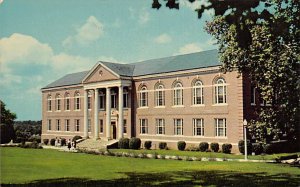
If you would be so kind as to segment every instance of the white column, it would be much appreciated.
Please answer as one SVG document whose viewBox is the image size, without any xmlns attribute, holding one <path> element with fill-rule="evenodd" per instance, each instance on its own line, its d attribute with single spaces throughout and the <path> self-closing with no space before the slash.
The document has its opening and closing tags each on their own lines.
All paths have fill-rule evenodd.
<svg viewBox="0 0 300 187">
<path fill-rule="evenodd" d="M 88 138 L 88 90 L 84 90 L 84 138 Z"/>
<path fill-rule="evenodd" d="M 119 139 L 123 137 L 123 128 L 124 130 L 123 125 L 124 121 L 123 116 L 123 86 L 119 86 L 119 100 L 118 98 L 119 102 L 118 104 L 119 108 L 118 106 L 119 114 L 119 122 L 118 133 L 118 137 Z"/>
<path fill-rule="evenodd" d="M 110 135 L 111 118 L 111 99 L 110 88 L 106 88 L 106 135 L 107 139 L 110 139 L 111 138 Z"/>
<path fill-rule="evenodd" d="M 94 100 L 94 130 L 95 128 L 94 134 L 95 132 L 94 137 L 95 139 L 99 139 L 99 116 L 98 118 L 99 110 L 98 112 L 99 106 L 99 94 L 98 89 L 95 89 L 94 92 L 95 99 Z"/>
</svg>

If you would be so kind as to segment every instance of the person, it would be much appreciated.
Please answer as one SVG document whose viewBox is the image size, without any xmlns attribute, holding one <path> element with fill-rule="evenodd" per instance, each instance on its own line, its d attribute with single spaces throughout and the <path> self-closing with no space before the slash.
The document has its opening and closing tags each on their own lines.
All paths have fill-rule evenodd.
<svg viewBox="0 0 300 187">
<path fill-rule="evenodd" d="M 56 136 L 55 143 L 56 148 L 58 145 L 58 140 Z"/>
<path fill-rule="evenodd" d="M 67 145 L 69 150 L 70 150 L 71 146 L 71 142 L 69 138 Z"/>
</svg>

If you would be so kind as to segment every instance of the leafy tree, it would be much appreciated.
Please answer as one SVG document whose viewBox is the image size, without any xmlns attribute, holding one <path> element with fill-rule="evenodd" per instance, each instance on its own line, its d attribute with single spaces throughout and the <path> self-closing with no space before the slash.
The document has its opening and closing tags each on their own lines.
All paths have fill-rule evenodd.
<svg viewBox="0 0 300 187">
<path fill-rule="evenodd" d="M 257 118 L 252 120 L 250 124 L 251 135 L 255 136 L 256 140 L 266 143 L 272 140 L 278 140 L 283 138 L 283 134 L 286 134 L 289 140 L 299 142 L 300 106 L 299 100 L 300 96 L 300 64 L 300 0 L 249 0 L 204 0 L 202 5 L 196 10 L 200 19 L 204 11 L 213 9 L 215 13 L 213 21 L 207 23 L 206 29 L 217 41 L 220 59 L 222 66 L 221 70 L 225 72 L 236 70 L 243 76 L 248 76 L 253 84 L 261 94 L 261 99 L 270 104 L 270 106 L 256 108 Z M 171 9 L 179 9 L 179 1 L 175 0 L 168 0 L 165 5 Z M 158 0 L 153 0 L 152 7 L 158 9 L 162 6 Z M 192 3 L 196 0 L 188 0 Z"/>
<path fill-rule="evenodd" d="M 7 143 L 13 139 L 15 138 L 15 134 L 13 126 L 13 122 L 16 118 L 16 114 L 10 112 L 10 110 L 6 109 L 5 104 L 5 103 L 0 100 L 1 114 L 0 128 L 1 132 L 1 143 Z"/>
</svg>

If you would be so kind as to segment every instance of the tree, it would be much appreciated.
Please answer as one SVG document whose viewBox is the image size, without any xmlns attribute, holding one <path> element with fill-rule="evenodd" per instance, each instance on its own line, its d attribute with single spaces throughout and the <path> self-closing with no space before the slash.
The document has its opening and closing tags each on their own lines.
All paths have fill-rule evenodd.
<svg viewBox="0 0 300 187">
<path fill-rule="evenodd" d="M 5 103 L 0 100 L 1 116 L 0 126 L 1 134 L 1 143 L 7 143 L 13 139 L 15 138 L 15 134 L 13 126 L 13 122 L 16 118 L 16 114 L 15 113 L 11 113 L 10 110 L 6 109 L 5 106 L 6 106 Z"/>
<path fill-rule="evenodd" d="M 259 91 L 263 100 L 271 105 L 264 107 L 257 107 L 256 112 L 258 117 L 250 122 L 251 135 L 261 142 L 267 143 L 272 140 L 278 140 L 284 138 L 283 135 L 286 134 L 289 140 L 299 142 L 300 106 L 299 100 L 300 96 L 300 32 L 300 0 L 249 0 L 205 0 L 203 4 L 196 10 L 200 19 L 204 11 L 212 9 L 215 13 L 213 21 L 207 23 L 206 29 L 217 41 L 219 49 L 219 55 L 222 66 L 221 70 L 225 72 L 236 70 L 243 76 L 248 76 L 253 84 Z M 166 6 L 170 8 L 179 8 L 179 4 L 177 0 L 168 0 Z M 152 7 L 159 9 L 161 5 L 158 0 L 153 0 Z M 188 0 L 192 3 L 196 0 Z"/>
</svg>

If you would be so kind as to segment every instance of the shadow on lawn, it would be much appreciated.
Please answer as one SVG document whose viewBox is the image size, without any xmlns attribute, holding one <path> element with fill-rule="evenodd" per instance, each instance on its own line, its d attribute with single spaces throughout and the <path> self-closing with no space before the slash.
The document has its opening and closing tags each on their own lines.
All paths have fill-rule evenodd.
<svg viewBox="0 0 300 187">
<path fill-rule="evenodd" d="M 92 180 L 84 178 L 64 178 L 44 180 L 33 181 L 32 183 L 19 185 L 7 184 L 2 185 L 5 186 L 18 186 L 49 187 L 53 187 L 68 186 L 72 187 L 83 186 L 193 186 L 197 185 L 204 186 L 270 186 L 274 187 L 275 186 L 281 187 L 284 186 L 300 186 L 300 175 L 281 174 L 273 175 L 268 175 L 265 173 L 240 173 L 229 171 L 182 171 L 178 172 L 156 173 L 125 173 L 128 178 L 117 179 L 113 180 Z"/>
</svg>

